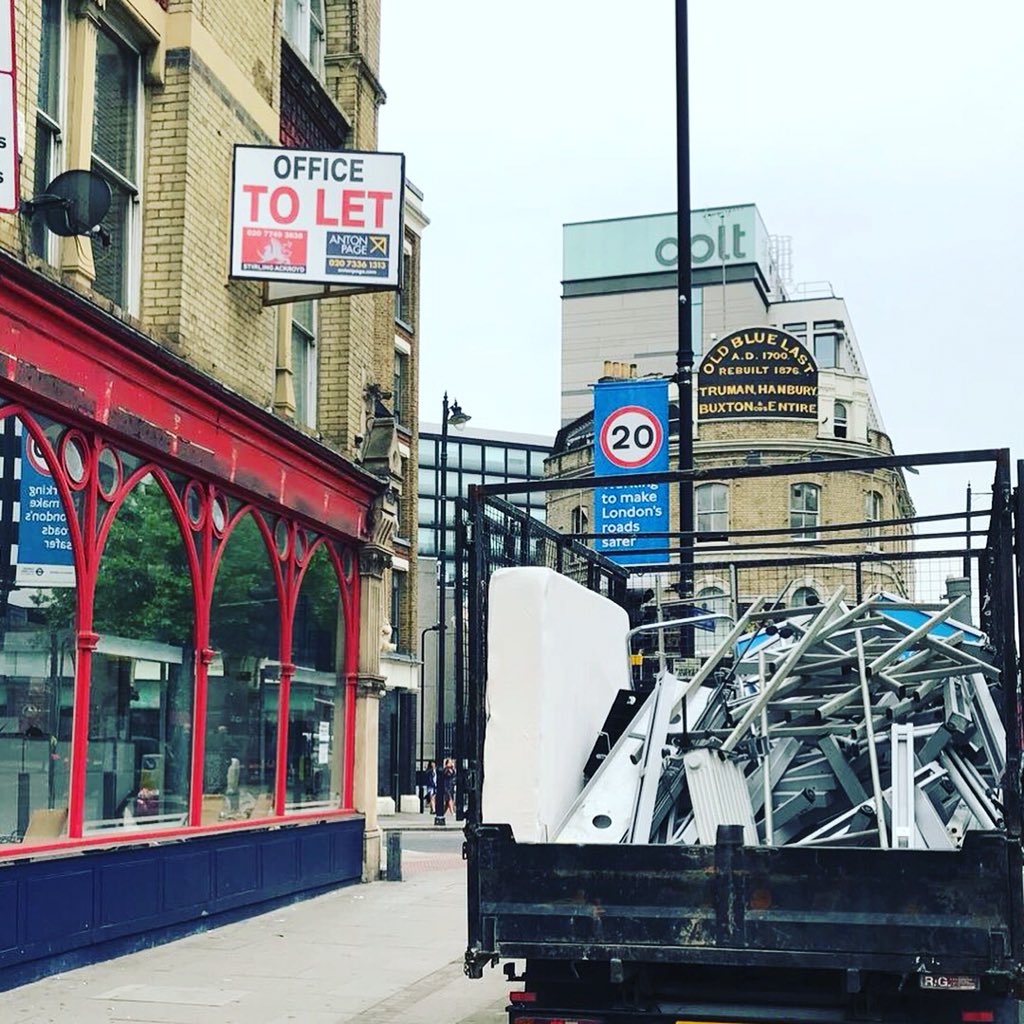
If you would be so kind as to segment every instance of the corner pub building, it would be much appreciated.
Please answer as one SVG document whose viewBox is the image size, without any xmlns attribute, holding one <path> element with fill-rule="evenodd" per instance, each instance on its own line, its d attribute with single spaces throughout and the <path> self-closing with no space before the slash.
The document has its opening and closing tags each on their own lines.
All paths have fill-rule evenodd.
<svg viewBox="0 0 1024 1024">
<path fill-rule="evenodd" d="M 376 876 L 380 848 L 376 816 L 377 703 L 384 686 L 379 657 L 402 471 L 393 417 L 381 401 L 395 368 L 395 297 L 391 292 L 267 307 L 261 283 L 227 279 L 231 148 L 234 143 L 368 150 L 375 148 L 379 2 L 325 9 L 319 2 L 271 4 L 216 0 L 203 8 L 151 0 L 14 0 L 22 205 L 62 169 L 91 168 L 112 184 L 107 245 L 94 234 L 58 239 L 22 211 L 0 213 L 0 987 L 343 883 Z M 348 61 L 325 65 L 325 55 L 361 45 Z M 410 241 L 405 238 L 406 274 L 412 288 Z"/>
</svg>

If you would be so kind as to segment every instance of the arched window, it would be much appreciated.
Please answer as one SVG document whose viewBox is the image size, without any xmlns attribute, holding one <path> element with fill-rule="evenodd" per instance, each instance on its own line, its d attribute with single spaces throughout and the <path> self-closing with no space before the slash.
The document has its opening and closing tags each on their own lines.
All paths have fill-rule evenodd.
<svg viewBox="0 0 1024 1024">
<path fill-rule="evenodd" d="M 345 709 L 343 681 L 345 634 L 338 578 L 325 543 L 315 549 L 302 579 L 294 616 L 292 659 L 295 665 L 289 693 L 286 775 L 286 811 L 339 806 L 341 798 L 341 754 Z"/>
<path fill-rule="evenodd" d="M 80 482 L 81 451 L 67 440 L 60 444 L 62 428 L 54 423 L 44 429 L 54 448 L 38 441 L 21 420 L 9 415 L 0 421 L 0 486 L 8 510 L 17 502 L 19 521 L 0 527 L 0 569 L 5 584 L 0 593 L 0 718 L 5 726 L 0 731 L 0 843 L 17 842 L 27 845 L 66 837 L 68 830 L 71 730 L 74 705 L 76 652 L 75 625 L 78 580 L 72 556 L 70 514 L 57 485 L 58 475 Z"/>
<path fill-rule="evenodd" d="M 264 536 L 253 513 L 245 513 L 230 532 L 219 558 L 210 609 L 210 646 L 215 650 L 208 672 L 204 754 L 202 823 L 266 815 L 273 812 L 277 750 L 280 684 L 279 606 L 277 582 Z"/>
<path fill-rule="evenodd" d="M 104 544 L 95 587 L 94 629 L 99 637 L 91 663 L 88 744 L 83 830 L 89 832 L 129 824 L 150 827 L 181 825 L 187 820 L 192 746 L 194 636 L 192 580 L 182 532 L 167 494 L 153 473 L 146 473 L 128 492 L 116 509 Z"/>
<path fill-rule="evenodd" d="M 694 646 L 695 654 L 700 657 L 708 657 L 718 648 L 731 629 L 731 622 L 727 619 L 722 618 L 714 620 L 712 629 L 694 627 Z M 696 613 L 704 609 L 710 612 L 725 615 L 729 613 L 729 602 L 724 590 L 716 586 L 708 586 L 699 590 L 696 595 Z"/>
<path fill-rule="evenodd" d="M 834 436 L 838 438 L 846 438 L 848 435 L 848 412 L 846 404 L 840 401 L 835 401 L 833 409 L 833 422 Z"/>
<path fill-rule="evenodd" d="M 817 592 L 813 587 L 805 586 L 801 586 L 794 590 L 791 600 L 791 607 L 811 607 L 820 604 L 820 598 Z"/>
<path fill-rule="evenodd" d="M 721 533 L 728 531 L 728 485 L 717 483 L 699 484 L 695 489 L 696 531 L 700 533 Z"/>
<path fill-rule="evenodd" d="M 816 529 L 819 523 L 820 497 L 820 487 L 814 483 L 803 482 L 790 485 L 790 528 L 794 530 L 803 530 L 807 532 L 794 533 L 792 538 L 800 540 L 812 540 L 817 538 Z"/>
</svg>

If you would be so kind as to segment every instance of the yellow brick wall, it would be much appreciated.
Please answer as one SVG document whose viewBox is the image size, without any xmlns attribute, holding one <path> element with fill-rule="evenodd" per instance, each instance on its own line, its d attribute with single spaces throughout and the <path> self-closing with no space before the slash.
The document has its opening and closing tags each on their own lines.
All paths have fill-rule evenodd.
<svg viewBox="0 0 1024 1024">
<path fill-rule="evenodd" d="M 905 515 L 910 503 L 902 477 L 886 470 L 741 478 L 723 482 L 729 486 L 728 521 L 729 530 L 780 530 L 780 534 L 762 539 L 780 545 L 769 552 L 758 552 L 758 558 L 814 557 L 808 548 L 789 544 L 790 486 L 803 481 L 821 486 L 818 523 L 823 526 L 864 521 L 866 494 L 872 490 L 882 496 L 881 519 L 892 519 Z M 790 421 L 733 420 L 702 424 L 700 444 L 695 445 L 695 462 L 699 468 L 742 466 L 749 449 L 760 450 L 764 465 L 803 461 L 816 446 L 816 425 Z M 593 530 L 594 519 L 591 491 L 572 486 L 570 479 L 591 476 L 593 449 L 588 445 L 548 460 L 547 477 L 567 477 L 567 489 L 549 493 L 547 521 L 553 528 L 569 532 L 574 508 L 583 507 Z M 741 575 L 740 589 L 743 600 L 756 596 L 749 588 L 776 595 L 788 584 L 814 586 L 823 598 L 842 583 L 852 600 L 854 581 L 848 562 L 838 567 L 747 569 Z M 914 580 L 903 562 L 863 565 L 861 584 L 865 592 L 881 588 L 913 596 Z M 885 536 L 906 531 L 899 527 L 881 527 L 877 541 L 873 538 L 853 543 L 834 542 L 818 550 L 823 554 L 859 554 L 870 548 L 885 551 L 906 551 L 905 541 L 885 542 Z M 697 561 L 723 562 L 754 557 L 752 553 L 712 551 L 698 544 Z M 694 589 L 715 585 L 729 591 L 728 572 L 697 572 Z M 831 459 L 869 454 L 862 446 L 845 446 L 837 440 L 826 452 Z M 670 505 L 669 530 L 679 529 L 679 487 L 669 485 Z M 887 436 L 875 434 L 874 443 L 880 451 L 891 451 Z M 737 543 L 756 543 L 750 539 L 735 538 Z"/>
<path fill-rule="evenodd" d="M 149 71 L 146 89 L 142 174 L 142 260 L 139 314 L 132 324 L 263 408 L 274 400 L 278 308 L 262 306 L 263 284 L 228 280 L 231 162 L 233 145 L 276 143 L 280 94 L 281 0 L 172 0 L 165 15 L 154 0 L 128 0 L 124 11 L 147 33 L 162 31 L 161 49 L 151 46 L 144 57 Z M 393 295 L 388 293 L 322 301 L 320 318 L 318 426 L 327 441 L 354 455 L 353 438 L 365 432 L 365 388 L 373 381 L 390 388 L 394 340 Z M 380 0 L 333 0 L 327 3 L 326 84 L 351 122 L 354 148 L 375 149 L 379 87 Z M 19 72 L 18 95 L 25 135 L 21 140 L 21 193 L 28 197 L 32 188 L 36 96 L 40 41 L 39 4 L 30 0 L 15 0 L 15 16 Z M 0 216 L 0 245 L 31 262 L 24 223 L 17 216 Z M 98 303 L 131 320 L 98 295 Z M 120 9 L 119 0 L 108 0 L 109 9 Z"/>
</svg>

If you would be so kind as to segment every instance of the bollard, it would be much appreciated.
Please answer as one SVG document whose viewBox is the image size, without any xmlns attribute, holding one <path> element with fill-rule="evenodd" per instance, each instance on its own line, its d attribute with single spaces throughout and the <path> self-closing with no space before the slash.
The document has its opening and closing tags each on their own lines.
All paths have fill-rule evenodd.
<svg viewBox="0 0 1024 1024">
<path fill-rule="evenodd" d="M 385 877 L 387 881 L 402 881 L 401 856 L 401 832 L 396 830 L 386 832 L 386 872 Z"/>
</svg>

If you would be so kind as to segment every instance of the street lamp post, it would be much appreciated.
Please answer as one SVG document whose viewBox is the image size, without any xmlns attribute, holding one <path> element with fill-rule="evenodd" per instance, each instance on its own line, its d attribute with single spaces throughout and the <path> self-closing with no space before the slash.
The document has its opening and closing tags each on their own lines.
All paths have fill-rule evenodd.
<svg viewBox="0 0 1024 1024">
<path fill-rule="evenodd" d="M 445 719 L 446 665 L 446 634 L 447 540 L 446 517 L 447 482 L 447 445 L 449 424 L 461 428 L 471 417 L 464 413 L 456 400 L 450 407 L 446 391 L 443 398 L 443 412 L 441 428 L 439 507 L 440 515 L 438 558 L 438 625 L 436 686 L 435 793 L 435 825 L 446 825 L 444 799 L 445 785 L 443 771 Z"/>
</svg>

